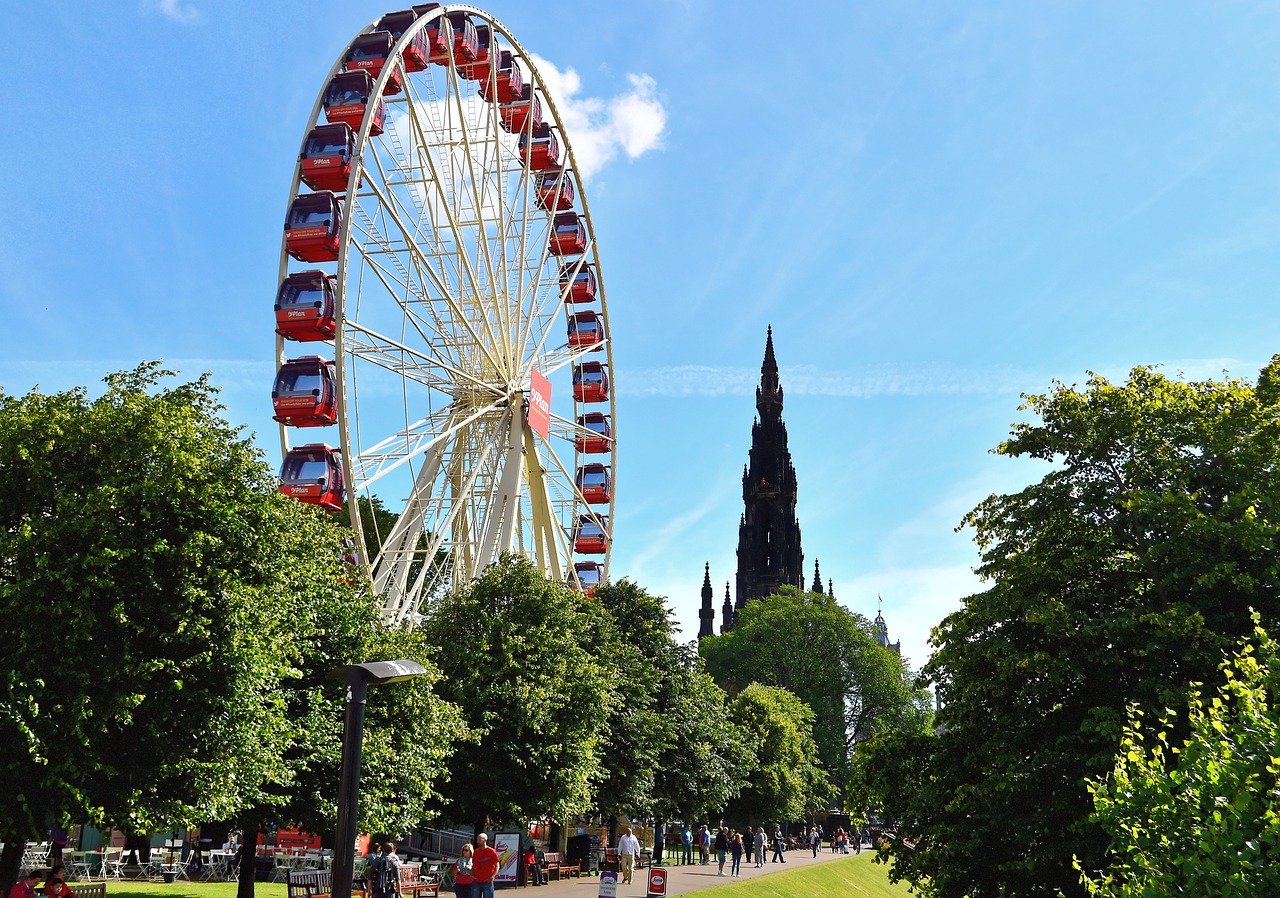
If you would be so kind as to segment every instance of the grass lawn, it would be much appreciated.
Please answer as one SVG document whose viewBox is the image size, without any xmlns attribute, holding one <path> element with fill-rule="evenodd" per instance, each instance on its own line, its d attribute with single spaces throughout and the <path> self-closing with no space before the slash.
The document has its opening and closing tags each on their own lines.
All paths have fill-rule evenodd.
<svg viewBox="0 0 1280 898">
<path fill-rule="evenodd" d="M 698 898 L 859 898 L 906 898 L 912 894 L 905 883 L 895 885 L 888 883 L 887 866 L 873 863 L 871 851 L 859 855 L 792 871 L 780 872 L 694 891 Z M 108 898 L 235 898 L 237 886 L 235 882 L 189 882 L 181 880 L 172 884 L 128 881 L 108 883 Z M 254 898 L 286 898 L 286 889 L 284 883 L 256 882 Z M 499 889 L 498 894 L 520 895 L 529 898 L 530 890 Z M 590 898 L 585 891 L 582 898 Z"/>
<path fill-rule="evenodd" d="M 858 855 L 793 871 L 772 873 L 765 876 L 712 887 L 692 893 L 701 898 L 821 898 L 904 898 L 913 894 L 905 883 L 891 884 L 888 879 L 888 866 L 874 863 L 872 851 Z"/>
<path fill-rule="evenodd" d="M 108 882 L 107 887 L 108 898 L 235 898 L 238 887 L 238 882 L 209 882 L 180 880 L 171 884 L 154 882 L 125 880 Z M 284 883 L 255 882 L 254 898 L 286 898 L 286 888 Z"/>
</svg>

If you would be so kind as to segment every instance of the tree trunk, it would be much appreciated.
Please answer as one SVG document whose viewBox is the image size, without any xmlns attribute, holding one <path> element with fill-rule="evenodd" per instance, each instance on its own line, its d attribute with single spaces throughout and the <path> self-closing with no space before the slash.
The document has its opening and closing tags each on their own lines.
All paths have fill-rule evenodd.
<svg viewBox="0 0 1280 898">
<path fill-rule="evenodd" d="M 1 894 L 7 895 L 10 888 L 18 879 L 22 858 L 25 848 L 26 838 L 15 834 L 6 834 L 3 839 L 4 848 L 0 855 L 0 883 L 3 887 Z"/>
<path fill-rule="evenodd" d="M 256 819 L 246 819 L 241 819 L 241 841 L 238 860 L 239 877 L 238 877 L 237 898 L 253 898 L 256 878 L 257 853 L 260 825 Z"/>
</svg>

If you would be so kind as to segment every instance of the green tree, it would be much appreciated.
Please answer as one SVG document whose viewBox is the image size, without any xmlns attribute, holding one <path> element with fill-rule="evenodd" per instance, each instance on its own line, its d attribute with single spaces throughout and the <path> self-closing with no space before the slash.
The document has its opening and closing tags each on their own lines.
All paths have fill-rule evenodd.
<svg viewBox="0 0 1280 898">
<path fill-rule="evenodd" d="M 706 672 L 695 643 L 681 647 L 677 662 L 660 687 L 657 710 L 670 725 L 673 737 L 663 748 L 656 763 L 653 812 L 665 818 L 708 819 L 718 814 L 740 791 L 744 771 L 753 760 L 746 733 L 734 724 L 729 715 L 727 694 Z"/>
<path fill-rule="evenodd" d="M 274 478 L 250 444 L 222 420 L 208 380 L 160 388 L 168 373 L 154 363 L 109 376 L 105 393 L 93 401 L 83 389 L 50 395 L 0 396 L 0 611 L 0 641 L 7 657 L 0 678 L 0 831 L 7 848 L 0 873 L 11 879 L 18 861 L 7 849 L 37 834 L 45 821 L 106 821 L 131 830 L 228 817 L 279 775 L 292 732 L 280 686 L 295 675 L 294 627 L 317 590 L 296 588 L 301 583 L 334 583 L 337 568 L 334 529 L 277 494 Z"/>
<path fill-rule="evenodd" d="M 252 834 L 269 823 L 295 823 L 310 833 L 332 833 L 336 824 L 346 688 L 331 673 L 353 663 L 368 660 L 410 659 L 422 663 L 428 673 L 403 683 L 370 690 L 366 709 L 357 829 L 362 832 L 406 832 L 439 815 L 443 804 L 439 787 L 448 774 L 448 763 L 464 733 L 459 708 L 442 700 L 434 690 L 441 673 L 432 660 L 436 652 L 419 627 L 382 624 L 376 602 L 366 597 L 361 601 L 314 603 L 312 616 L 297 622 L 310 625 L 310 633 L 300 634 L 302 651 L 296 678 L 284 684 L 283 692 L 294 734 L 282 766 L 283 775 L 264 786 L 257 801 L 236 814 L 240 831 Z M 244 854 L 237 895 L 247 898 L 254 893 L 253 855 Z"/>
<path fill-rule="evenodd" d="M 499 822 L 544 815 L 560 818 L 587 809 L 600 771 L 600 739 L 617 693 L 605 667 L 596 660 L 592 646 L 593 620 L 602 613 L 595 599 L 548 580 L 521 556 L 506 556 L 467 587 L 428 608 L 422 625 L 430 642 L 438 647 L 437 662 L 445 675 L 439 684 L 440 695 L 461 708 L 466 727 L 479 742 L 456 753 L 443 792 L 445 817 L 483 829 L 490 818 Z"/>
<path fill-rule="evenodd" d="M 833 597 L 784 586 L 780 593 L 746 603 L 730 632 L 701 639 L 700 648 L 710 673 L 732 696 L 754 681 L 784 688 L 801 697 L 815 713 L 814 735 L 822 763 L 840 786 L 847 782 L 849 758 L 854 744 L 882 727 L 919 731 L 929 724 L 928 698 L 913 683 L 913 674 L 896 654 L 875 642 L 871 623 L 836 603 Z"/>
<path fill-rule="evenodd" d="M 741 777 L 740 790 L 729 811 L 751 824 L 796 820 L 822 806 L 830 791 L 830 784 L 821 768 L 812 734 L 814 714 L 805 702 L 786 689 L 751 683 L 730 702 L 729 717 L 745 735 L 750 759 L 739 772 Z"/>
<path fill-rule="evenodd" d="M 1268 898 L 1280 894 L 1280 758 L 1276 757 L 1280 736 L 1280 653 L 1267 632 L 1259 627 L 1235 656 L 1221 665 L 1222 684 L 1214 697 L 1206 697 L 1196 683 L 1190 693 L 1186 726 L 1179 724 L 1172 709 L 1161 715 L 1153 732 L 1145 724 L 1142 710 L 1132 707 L 1112 773 L 1087 783 L 1096 807 L 1094 818 L 1111 837 L 1109 870 L 1096 877 L 1086 870 L 1082 881 L 1095 898 L 1142 898 L 1171 895 L 1232 896 L 1236 898 Z M 1179 745 L 1178 732 L 1189 732 Z"/>
<path fill-rule="evenodd" d="M 1048 475 L 1018 493 L 991 496 L 965 518 L 982 550 L 981 576 L 991 585 L 942 622 L 932 635 L 937 650 L 923 671 L 943 696 L 936 737 L 912 740 L 900 750 L 868 749 L 868 764 L 880 765 L 870 795 L 902 824 L 902 840 L 893 844 L 894 876 L 907 878 L 930 895 L 975 897 L 1084 894 L 1072 858 L 1089 871 L 1105 869 L 1108 838 L 1092 816 L 1086 780 L 1110 770 L 1121 738 L 1127 707 L 1173 708 L 1192 682 L 1213 683 L 1223 652 L 1252 631 L 1251 608 L 1257 608 L 1266 627 L 1274 627 L 1278 614 L 1276 537 L 1280 514 L 1280 363 L 1278 358 L 1262 371 L 1256 387 L 1238 380 L 1179 382 L 1140 367 L 1121 385 L 1093 376 L 1084 390 L 1057 384 L 1050 393 L 1026 398 L 1039 421 L 1017 425 L 997 454 L 1053 463 Z"/>
<path fill-rule="evenodd" d="M 597 779 L 594 804 L 611 822 L 611 838 L 618 813 L 649 815 L 653 808 L 655 779 L 661 754 L 675 737 L 671 719 L 658 709 L 665 682 L 676 664 L 679 647 L 674 638 L 676 626 L 663 598 L 651 595 L 641 587 L 626 579 L 599 587 L 594 594 L 604 614 L 595 619 L 596 634 L 592 640 L 598 662 L 607 669 L 617 697 L 604 719 L 600 753 L 601 769 Z"/>
</svg>

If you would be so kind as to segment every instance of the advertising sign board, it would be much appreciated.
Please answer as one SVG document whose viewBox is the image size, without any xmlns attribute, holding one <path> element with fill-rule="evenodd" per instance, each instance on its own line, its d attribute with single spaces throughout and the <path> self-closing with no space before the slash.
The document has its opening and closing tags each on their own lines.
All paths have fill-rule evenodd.
<svg viewBox="0 0 1280 898">
<path fill-rule="evenodd" d="M 532 369 L 529 399 L 528 420 L 530 428 L 544 439 L 548 439 L 551 395 L 551 383 L 536 369 Z"/>
</svg>

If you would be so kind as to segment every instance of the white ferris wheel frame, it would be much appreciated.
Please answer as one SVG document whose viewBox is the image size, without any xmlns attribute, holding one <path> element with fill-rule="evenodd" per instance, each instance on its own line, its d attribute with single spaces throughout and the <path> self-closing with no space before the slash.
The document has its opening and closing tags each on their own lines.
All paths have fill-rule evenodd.
<svg viewBox="0 0 1280 898">
<path fill-rule="evenodd" d="M 594 520 L 608 535 L 604 553 L 582 557 L 600 562 L 608 578 L 616 488 L 617 422 L 612 345 L 603 277 L 587 200 L 568 134 L 528 52 L 499 21 L 477 7 L 449 4 L 423 14 L 399 37 L 371 89 L 368 110 L 385 100 L 389 127 L 379 139 L 370 135 L 374 116 L 367 111 L 355 136 L 351 174 L 344 194 L 335 287 L 337 414 L 346 496 L 361 570 L 384 600 L 384 617 L 412 621 L 432 596 L 471 580 L 506 551 L 524 552 L 548 577 L 577 584 L 572 529 L 581 516 Z M 515 135 L 498 128 L 498 103 L 485 101 L 454 64 L 429 63 L 424 72 L 409 73 L 402 52 L 432 21 L 462 12 L 490 27 L 490 65 L 496 70 L 505 49 L 517 60 L 562 146 L 564 178 L 572 172 L 579 218 L 586 230 L 587 248 L 577 260 L 549 255 L 547 241 L 555 211 L 536 208 L 532 196 L 537 173 L 514 152 Z M 531 368 L 553 380 L 555 391 L 568 390 L 575 362 L 601 360 L 610 384 L 606 403 L 573 403 L 572 415 L 551 415 L 550 439 L 543 440 L 527 423 Z M 593 267 L 604 346 L 550 345 L 553 331 L 572 311 L 560 295 L 558 272 L 561 262 Z M 404 389 L 405 416 L 396 427 L 378 427 L 359 416 L 359 369 L 369 364 L 393 373 Z M 378 482 L 411 472 L 409 497 L 385 503 L 400 515 L 375 554 L 365 542 L 359 498 L 369 498 Z M 604 462 L 614 479 L 606 509 L 587 503 L 575 482 L 575 471 L 586 461 Z M 612 434 L 607 455 L 577 453 L 574 439 L 585 434 L 576 417 L 588 411 L 607 411 Z M 384 334 L 369 325 L 362 304 L 377 298 L 398 303 L 416 333 Z M 473 196 L 446 195 L 436 150 L 460 144 Z M 349 40 L 328 72 L 304 130 L 302 145 L 320 121 L 327 86 L 344 68 Z M 421 413 L 410 410 L 412 389 L 452 398 L 447 407 Z M 401 187 L 419 196 L 416 210 L 387 188 L 389 161 Z M 493 248 L 511 243 L 510 233 L 519 233 L 517 258 L 503 257 L 496 271 Z M 431 131 L 422 124 L 435 102 L 452 123 Z M 373 256 L 383 254 L 394 263 L 397 252 L 410 255 L 415 265 L 394 271 Z M 305 192 L 300 151 L 288 199 Z M 403 77 L 403 91 L 390 99 L 382 92 L 395 71 Z M 414 94 L 443 78 L 444 98 Z M 290 342 L 276 335 L 277 367 L 285 362 Z M 289 274 L 290 258 L 282 239 L 279 279 Z M 502 195 L 515 170 L 504 165 L 520 165 L 515 195 Z M 391 121 L 393 108 L 412 126 L 405 136 Z M 443 256 L 456 258 L 461 275 L 452 283 Z M 280 424 L 282 455 L 290 449 L 290 427 Z M 477 148 L 492 169 L 476 174 Z M 476 228 L 472 259 L 466 252 L 468 228 Z M 472 295 L 456 296 L 463 274 Z M 470 121 L 480 104 L 488 107 L 474 126 Z M 400 143 L 406 135 L 413 143 L 409 154 Z M 372 32 L 377 19 L 355 35 Z M 369 276 L 382 284 L 365 287 Z M 441 247 L 450 238 L 457 250 Z M 445 557 L 444 565 L 423 562 Z"/>
</svg>

